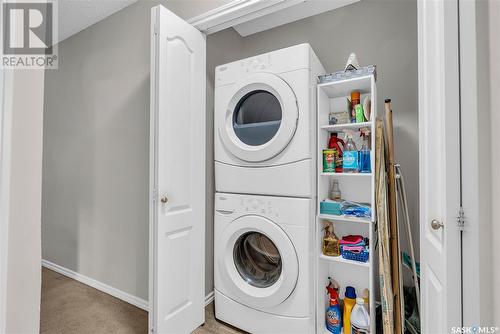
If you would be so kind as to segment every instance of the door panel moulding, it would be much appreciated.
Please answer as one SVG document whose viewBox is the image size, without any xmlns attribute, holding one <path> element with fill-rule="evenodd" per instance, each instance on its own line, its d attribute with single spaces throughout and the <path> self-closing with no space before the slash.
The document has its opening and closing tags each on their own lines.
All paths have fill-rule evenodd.
<svg viewBox="0 0 500 334">
<path fill-rule="evenodd" d="M 212 34 L 225 29 L 232 27 L 243 37 L 263 31 L 289 23 L 348 5 L 362 0 L 332 0 L 328 1 L 316 0 L 235 0 L 225 5 L 190 19 L 188 22 L 206 34 Z"/>
</svg>

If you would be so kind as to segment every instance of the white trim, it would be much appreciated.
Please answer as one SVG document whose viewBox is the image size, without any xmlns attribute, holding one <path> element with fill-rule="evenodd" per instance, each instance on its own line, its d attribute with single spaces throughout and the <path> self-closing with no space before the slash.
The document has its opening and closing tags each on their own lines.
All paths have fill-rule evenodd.
<svg viewBox="0 0 500 334">
<path fill-rule="evenodd" d="M 148 301 L 145 300 L 115 288 L 96 280 L 56 264 L 46 260 L 42 260 L 42 266 L 72 279 L 101 291 L 135 306 L 144 310 L 148 312 L 149 306 Z"/>
<path fill-rule="evenodd" d="M 206 34 L 214 33 L 225 29 L 263 16 L 294 5 L 301 2 L 302 0 L 236 0 L 227 4 L 190 19 L 187 22 Z"/>
<path fill-rule="evenodd" d="M 227 4 L 192 18 L 187 21 L 205 34 L 212 34 L 230 27 L 234 27 L 240 35 L 246 36 L 298 20 L 351 4 L 361 0 L 312 1 L 314 0 L 235 0 Z"/>
<path fill-rule="evenodd" d="M 205 307 L 207 306 L 214 301 L 214 291 L 212 291 L 208 293 L 205 297 Z"/>
<path fill-rule="evenodd" d="M 1 74 L 0 77 L 0 168 L 0 333 L 4 333 L 6 328 L 7 296 L 8 243 L 9 229 L 10 202 L 9 198 L 10 188 L 11 143 L 11 137 L 13 85 L 13 72 L 0 69 Z"/>
<path fill-rule="evenodd" d="M 492 217 L 490 209 L 494 204 L 491 200 L 491 159 L 490 154 L 491 142 L 489 120 L 490 103 L 488 51 L 488 39 L 482 36 L 487 36 L 488 26 L 488 3 L 474 2 L 459 0 L 460 16 L 461 101 L 462 153 L 462 201 L 465 217 L 462 246 L 463 262 L 463 327 L 491 323 L 493 298 L 491 293 L 493 286 L 491 264 L 493 250 L 491 240 L 489 236 L 491 232 Z"/>
<path fill-rule="evenodd" d="M 4 68 L 0 68 L 0 333 L 6 333 L 6 315 L 7 307 L 6 303 L 7 287 L 7 281 L 8 239 L 9 195 L 8 197 L 10 174 L 10 150 L 6 151 L 10 146 L 10 109 L 8 109 L 6 96 L 7 94 L 5 72 Z M 0 17 L 3 17 L 3 6 L 0 6 Z M 0 36 L 3 36 L 3 25 L 0 25 Z"/>
</svg>

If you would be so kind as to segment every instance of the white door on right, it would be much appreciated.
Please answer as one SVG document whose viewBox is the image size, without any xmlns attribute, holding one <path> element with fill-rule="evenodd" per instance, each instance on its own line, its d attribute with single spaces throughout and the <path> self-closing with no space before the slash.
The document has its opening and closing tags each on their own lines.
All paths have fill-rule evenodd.
<svg viewBox="0 0 500 334">
<path fill-rule="evenodd" d="M 458 30 L 458 19 L 457 0 L 449 1 L 438 0 L 434 1 L 418 1 L 419 96 L 420 186 L 420 235 L 421 267 L 421 311 L 421 333 L 452 333 L 452 327 L 461 327 L 461 299 L 460 230 L 457 223 L 460 207 L 460 117 Z"/>
</svg>

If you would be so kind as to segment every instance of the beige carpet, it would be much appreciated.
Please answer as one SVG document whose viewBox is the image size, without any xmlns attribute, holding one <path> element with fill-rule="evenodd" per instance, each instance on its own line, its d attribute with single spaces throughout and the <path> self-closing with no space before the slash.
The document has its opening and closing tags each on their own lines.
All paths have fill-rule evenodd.
<svg viewBox="0 0 500 334">
<path fill-rule="evenodd" d="M 116 298 L 43 267 L 42 272 L 42 286 L 40 332 L 44 334 L 127 334 L 131 333 L 146 334 L 148 330 L 148 316 L 147 312 Z M 242 332 L 214 319 L 213 304 L 211 304 L 205 309 L 206 323 L 193 332 L 197 334 L 236 334 Z"/>
</svg>

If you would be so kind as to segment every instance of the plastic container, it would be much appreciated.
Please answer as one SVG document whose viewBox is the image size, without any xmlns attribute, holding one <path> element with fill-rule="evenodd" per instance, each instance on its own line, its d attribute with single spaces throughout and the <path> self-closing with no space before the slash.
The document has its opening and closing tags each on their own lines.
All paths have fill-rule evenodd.
<svg viewBox="0 0 500 334">
<path fill-rule="evenodd" d="M 329 141 L 329 146 L 328 144 L 329 149 L 333 149 L 336 150 L 335 159 L 335 172 L 338 173 L 342 173 L 343 171 L 343 148 L 345 148 L 345 142 L 341 139 L 339 138 L 337 133 L 332 133 L 330 138 Z M 341 143 L 342 147 L 341 149 L 340 145 Z"/>
<path fill-rule="evenodd" d="M 342 215 L 341 208 L 341 203 L 336 201 L 324 201 L 320 202 L 320 213 L 322 214 L 335 215 L 339 216 Z"/>
<path fill-rule="evenodd" d="M 335 149 L 324 149 L 323 152 L 323 172 L 327 173 L 331 173 L 335 172 L 335 158 L 337 153 Z"/>
<path fill-rule="evenodd" d="M 346 173 L 357 173 L 359 170 L 359 154 L 356 146 L 353 140 L 353 136 L 352 132 L 345 131 L 347 138 L 345 148 L 343 154 L 343 171 Z"/>
<path fill-rule="evenodd" d="M 353 308 L 351 312 L 350 320 L 351 324 L 351 334 L 365 334 L 370 333 L 370 316 L 365 306 L 363 298 L 356 298 L 356 304 Z"/>
<path fill-rule="evenodd" d="M 341 255 L 340 254 L 339 240 L 334 231 L 333 224 L 330 222 L 328 222 L 325 227 L 325 235 L 323 239 L 323 245 L 322 250 L 324 255 L 327 256 L 332 256 L 336 257 Z"/>
<path fill-rule="evenodd" d="M 361 148 L 359 152 L 359 172 L 362 173 L 370 173 L 371 171 L 371 156 L 370 158 L 371 153 L 369 145 L 369 132 L 370 131 L 366 130 L 362 133 L 363 139 L 363 143 Z"/>
<path fill-rule="evenodd" d="M 346 288 L 344 301 L 343 318 L 344 334 L 350 334 L 351 332 L 351 327 L 350 318 L 353 307 L 356 305 L 356 295 L 355 288 L 351 286 L 347 286 Z"/>
<path fill-rule="evenodd" d="M 360 262 L 362 262 L 366 263 L 369 259 L 369 253 L 368 251 L 364 251 L 359 253 L 356 253 L 348 251 L 342 251 L 341 254 L 344 259 Z"/>
<path fill-rule="evenodd" d="M 330 287 L 327 287 L 327 290 L 330 296 L 330 302 L 329 306 L 326 311 L 325 319 L 326 323 L 326 327 L 329 332 L 336 334 L 341 334 L 342 326 L 341 315 L 340 308 L 338 302 L 338 296 L 336 290 Z"/>
</svg>

